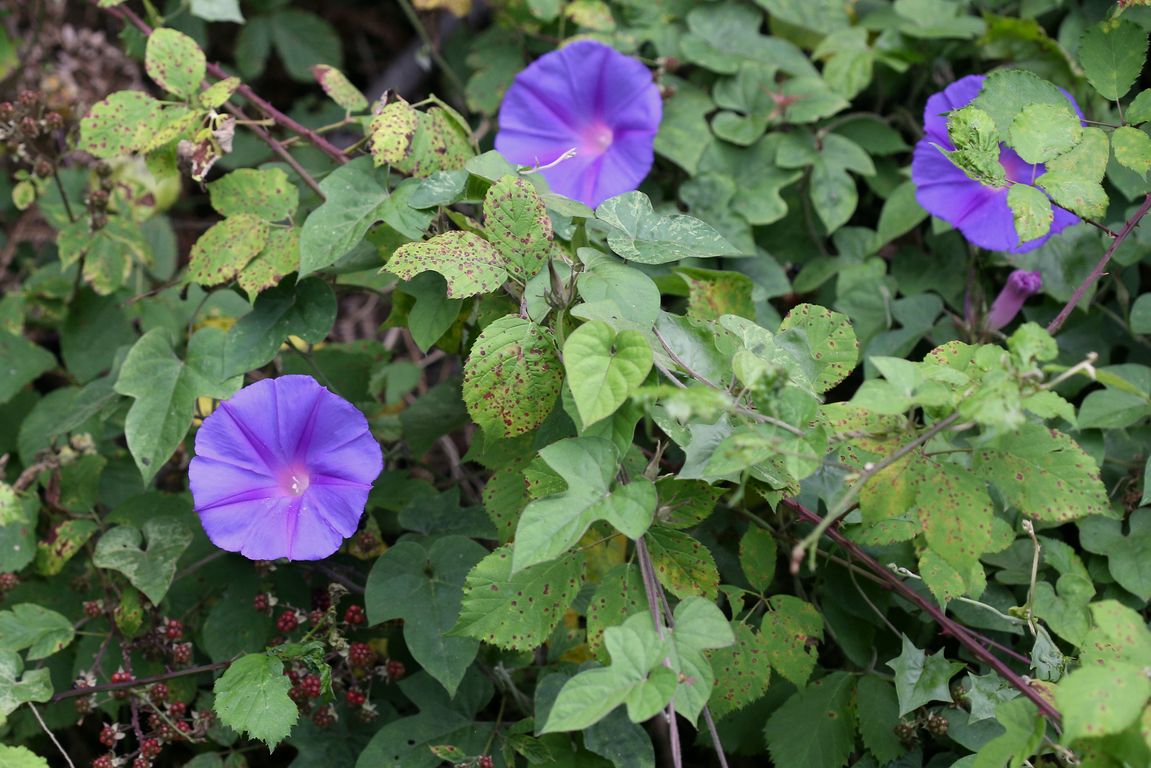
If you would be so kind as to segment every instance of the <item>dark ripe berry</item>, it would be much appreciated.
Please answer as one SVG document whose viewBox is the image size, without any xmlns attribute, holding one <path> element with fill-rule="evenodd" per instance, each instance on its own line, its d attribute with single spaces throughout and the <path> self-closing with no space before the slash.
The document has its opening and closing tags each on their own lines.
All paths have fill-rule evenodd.
<svg viewBox="0 0 1151 768">
<path fill-rule="evenodd" d="M 311 606 L 313 610 L 326 611 L 331 605 L 331 598 L 326 588 L 317 588 L 313 590 L 311 597 Z"/>
<path fill-rule="evenodd" d="M 307 701 L 308 697 L 303 688 L 297 685 L 290 688 L 288 694 L 290 699 L 300 705 Z"/>
<path fill-rule="evenodd" d="M 290 682 L 294 685 L 299 685 L 301 679 L 301 675 L 299 671 L 294 669 L 289 669 L 284 672 L 289 678 Z"/>
<path fill-rule="evenodd" d="M 172 719 L 179 719 L 185 717 L 187 710 L 187 704 L 184 702 L 179 701 L 173 702 L 169 705 L 169 714 Z"/>
<path fill-rule="evenodd" d="M 149 698 L 156 704 L 160 704 L 166 701 L 169 695 L 169 690 L 167 685 L 163 683 L 155 683 L 149 690 Z"/>
<path fill-rule="evenodd" d="M 83 605 L 83 610 L 86 616 L 90 618 L 98 618 L 103 612 L 103 608 L 102 601 L 99 600 L 85 601 Z"/>
<path fill-rule="evenodd" d="M 105 754 L 93 760 L 91 764 L 93 768 L 115 768 L 115 756 L 111 754 Z"/>
<path fill-rule="evenodd" d="M 312 720 L 318 727 L 325 728 L 331 726 L 335 721 L 334 709 L 330 706 L 325 706 L 317 709 L 312 716 Z"/>
<path fill-rule="evenodd" d="M 152 738 L 147 738 L 142 743 L 140 747 L 141 755 L 149 759 L 153 758 L 159 755 L 162 750 L 162 746 L 158 739 Z"/>
<path fill-rule="evenodd" d="M 479 757 L 476 763 L 477 768 L 493 768 L 493 760 L 491 756 L 485 755 L 480 757 Z"/>
<path fill-rule="evenodd" d="M 7 591 L 15 588 L 19 585 L 20 580 L 17 574 L 13 572 L 0 573 L 0 591 Z"/>
<path fill-rule="evenodd" d="M 176 619 L 167 619 L 164 628 L 164 633 L 167 638 L 173 640 L 182 639 L 184 630 L 182 622 Z"/>
<path fill-rule="evenodd" d="M 33 167 L 33 173 L 40 178 L 46 178 L 52 175 L 54 167 L 51 161 L 44 157 L 40 157 L 36 161 Z"/>
<path fill-rule="evenodd" d="M 343 620 L 349 624 L 356 625 L 363 624 L 366 619 L 363 607 L 357 604 L 353 604 L 347 608 Z"/>
<path fill-rule="evenodd" d="M 133 678 L 130 673 L 122 670 L 113 673 L 111 677 L 111 683 L 124 683 L 131 682 Z M 128 687 L 114 690 L 113 696 L 118 699 L 126 699 L 129 694 Z"/>
<path fill-rule="evenodd" d="M 253 608 L 258 612 L 264 613 L 268 611 L 270 607 L 270 601 L 269 596 L 265 593 L 258 593 L 253 600 Z"/>
<path fill-rule="evenodd" d="M 904 743 L 910 743 L 916 740 L 917 729 L 914 723 L 902 720 L 892 729 L 896 736 Z"/>
<path fill-rule="evenodd" d="M 403 678 L 406 673 L 406 669 L 402 662 L 393 659 L 389 659 L 386 664 L 386 668 L 388 679 L 394 681 Z"/>
<path fill-rule="evenodd" d="M 299 621 L 295 611 L 288 610 L 281 614 L 276 621 L 276 626 L 277 630 L 285 634 L 293 631 L 298 627 Z"/>
<path fill-rule="evenodd" d="M 92 697 L 89 697 L 80 697 L 73 700 L 73 705 L 76 712 L 81 718 L 92 712 L 94 708 Z"/>
<path fill-rule="evenodd" d="M 105 724 L 102 728 L 99 738 L 101 744 L 109 748 L 114 748 L 118 740 L 119 736 L 117 728 L 113 725 L 109 724 Z"/>
<path fill-rule="evenodd" d="M 190 663 L 192 656 L 192 644 L 188 642 L 174 644 L 171 649 L 171 657 L 174 664 L 186 664 Z"/>
<path fill-rule="evenodd" d="M 323 691 L 322 681 L 319 675 L 310 674 L 303 677 L 300 684 L 301 688 L 308 697 L 313 698 L 317 698 L 321 696 Z"/>
<path fill-rule="evenodd" d="M 356 707 L 363 705 L 366 701 L 366 696 L 363 692 L 356 689 L 349 689 L 346 694 L 346 700 L 349 705 Z"/>
<path fill-rule="evenodd" d="M 348 654 L 349 664 L 354 667 L 370 667 L 376 662 L 376 653 L 367 643 L 359 642 L 354 642 L 349 645 Z"/>
</svg>

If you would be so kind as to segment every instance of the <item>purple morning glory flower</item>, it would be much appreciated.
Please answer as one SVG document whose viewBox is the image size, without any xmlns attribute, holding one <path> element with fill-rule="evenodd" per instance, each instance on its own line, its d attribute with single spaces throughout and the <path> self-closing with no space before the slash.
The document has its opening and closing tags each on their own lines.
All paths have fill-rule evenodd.
<svg viewBox="0 0 1151 768">
<path fill-rule="evenodd" d="M 640 62 L 596 41 L 578 41 L 541 57 L 516 76 L 501 105 L 495 147 L 506 159 L 517 164 L 540 167 L 555 164 L 540 171 L 554 192 L 595 207 L 609 197 L 635 190 L 652 167 L 653 145 L 662 115 L 661 97 L 648 69 Z M 560 158 L 574 150 L 574 157 Z"/>
<path fill-rule="evenodd" d="M 955 226 L 971 244 L 990 250 L 1021 254 L 1041 246 L 1052 235 L 1078 222 L 1078 216 L 1055 206 L 1053 223 L 1047 235 L 1021 243 L 1007 201 L 1010 184 L 999 187 L 986 186 L 968 176 L 942 153 L 939 149 L 954 150 L 947 131 L 947 113 L 965 107 L 978 96 L 985 79 L 984 75 L 968 75 L 928 98 L 924 114 L 925 136 L 915 146 L 912 165 L 912 178 L 916 186 L 916 197 L 921 206 L 931 214 Z M 1007 181 L 1031 184 L 1044 172 L 1044 164 L 1027 164 L 1013 149 L 1001 144 L 999 161 L 1005 170 Z M 1073 98 L 1065 93 L 1075 111 L 1083 116 Z"/>
<path fill-rule="evenodd" d="M 189 467 L 190 485 L 197 513 L 209 538 L 219 547 L 256 560 L 287 559 L 316 560 L 328 557 L 357 529 L 371 486 L 383 468 L 382 451 L 369 430 L 365 416 L 350 403 L 321 386 L 311 376 L 291 375 L 254 382 L 220 405 L 202 424 L 195 441 L 196 454 Z"/>
<path fill-rule="evenodd" d="M 1014 270 L 1009 276 L 1007 282 L 993 303 L 985 319 L 985 326 L 990 330 L 999 330 L 1008 324 L 1018 314 L 1027 298 L 1042 290 L 1042 277 L 1039 271 Z"/>
</svg>

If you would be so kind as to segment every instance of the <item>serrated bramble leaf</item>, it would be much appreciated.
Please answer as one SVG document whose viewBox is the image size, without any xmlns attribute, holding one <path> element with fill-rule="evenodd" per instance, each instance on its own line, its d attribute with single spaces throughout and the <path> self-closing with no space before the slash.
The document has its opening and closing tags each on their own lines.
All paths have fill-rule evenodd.
<svg viewBox="0 0 1151 768">
<path fill-rule="evenodd" d="M 299 710 L 288 694 L 292 684 L 288 677 L 283 674 L 283 662 L 274 656 L 262 653 L 245 655 L 234 662 L 214 684 L 214 709 L 224 725 L 262 741 L 271 748 L 288 736 L 298 718 Z"/>
<path fill-rule="evenodd" d="M 119 526 L 108 531 L 99 539 L 92 557 L 92 563 L 98 567 L 119 571 L 155 605 L 159 605 L 174 578 L 178 558 L 192 542 L 192 532 L 184 523 L 171 517 L 158 517 L 147 520 L 143 525 L 142 531 L 132 526 Z"/>
<path fill-rule="evenodd" d="M 927 545 L 961 573 L 975 564 L 991 545 L 991 528 L 994 517 L 993 505 L 984 481 L 974 476 L 969 470 L 957 464 L 928 460 L 919 465 L 924 477 L 917 490 L 916 505 Z"/>
<path fill-rule="evenodd" d="M 258 255 L 247 264 L 237 277 L 238 284 L 249 295 L 249 299 L 254 301 L 258 294 L 277 285 L 287 275 L 298 270 L 300 261 L 300 229 L 296 227 L 286 228 L 273 226 L 269 231 L 267 243 Z"/>
<path fill-rule="evenodd" d="M 1127 107 L 1125 116 L 1128 124 L 1135 125 L 1151 121 L 1151 89 L 1146 89 L 1139 92 Z"/>
<path fill-rule="evenodd" d="M 1151 138 L 1142 130 L 1128 126 L 1124 126 L 1115 130 L 1112 135 L 1112 145 L 1117 162 L 1142 176 L 1146 175 L 1147 171 L 1151 169 Z"/>
<path fill-rule="evenodd" d="M 8 715 L 26 702 L 47 702 L 54 692 L 49 668 L 24 671 L 24 662 L 16 652 L 0 651 L 0 727 L 5 725 Z"/>
<path fill-rule="evenodd" d="M 480 646 L 476 638 L 446 635 L 459 618 L 463 587 L 467 574 L 488 553 L 482 546 L 464 536 L 445 536 L 427 544 L 413 539 L 401 541 L 386 551 L 376 562 L 368 578 L 365 595 L 365 604 L 370 625 L 393 619 L 403 619 L 405 642 L 414 659 L 453 696 Z"/>
<path fill-rule="evenodd" d="M 1014 227 L 1020 243 L 1022 243 L 1042 237 L 1047 234 L 1050 229 L 1054 216 L 1051 200 L 1041 191 L 1034 187 L 1024 184 L 1013 184 L 1008 192 L 1007 202 L 1013 216 Z"/>
<path fill-rule="evenodd" d="M 1027 424 L 1016 431 L 999 437 L 989 445 L 975 450 L 972 467 L 975 474 L 994 484 L 1008 502 L 1029 517 L 1050 522 L 1062 522 L 1091 515 L 1110 515 L 1110 505 L 1095 462 L 1068 435 L 1034 424 Z"/>
<path fill-rule="evenodd" d="M 943 649 L 930 656 L 918 648 L 904 635 L 901 655 L 886 664 L 895 671 L 895 686 L 898 697 L 900 717 L 931 701 L 951 701 L 949 684 L 952 677 L 964 668 L 963 663 L 946 660 Z"/>
<path fill-rule="evenodd" d="M 45 758 L 41 757 L 25 747 L 0 745 L 0 764 L 8 768 L 50 768 Z M 0 713 L 0 725 L 4 724 L 4 716 Z"/>
<path fill-rule="evenodd" d="M 1044 163 L 1070 150 L 1081 140 L 1083 128 L 1079 118 L 1068 103 L 1063 105 L 1043 104 L 1031 104 L 1024 107 L 1013 119 L 1010 129 L 1011 145 L 1026 163 Z"/>
<path fill-rule="evenodd" d="M 148 74 L 155 82 L 169 92 L 186 98 L 190 97 L 198 91 L 206 72 L 206 58 L 198 44 L 190 37 L 173 29 L 162 28 L 154 31 L 148 38 L 145 55 L 145 67 Z"/>
<path fill-rule="evenodd" d="M 465 584 L 459 619 L 449 634 L 476 638 L 492 645 L 521 650 L 532 650 L 547 639 L 578 592 L 582 582 L 583 558 L 578 554 L 571 554 L 560 559 L 530 567 L 512 575 L 513 545 L 506 545 L 488 555 L 469 572 Z"/>
<path fill-rule="evenodd" d="M 565 491 L 530 502 L 521 515 L 515 537 L 516 549 L 512 572 L 558 557 L 578 542 L 593 522 L 604 520 L 633 540 L 644 534 L 652 522 L 657 501 L 654 484 L 645 477 L 637 477 L 625 484 L 616 480 L 620 459 L 614 443 L 596 436 L 562 439 L 540 450 L 540 457 L 568 484 Z"/>
<path fill-rule="evenodd" d="M 689 290 L 688 316 L 700 320 L 710 321 L 719 319 L 722 315 L 731 314 L 754 320 L 755 312 L 752 296 L 754 284 L 751 278 L 738 272 L 695 268 L 680 268 L 675 271 L 687 283 Z"/>
<path fill-rule="evenodd" d="M 267 244 L 269 228 L 268 223 L 250 214 L 239 214 L 218 222 L 201 235 L 191 249 L 188 279 L 203 286 L 212 286 L 231 281 L 254 258 L 260 253 Z"/>
<path fill-rule="evenodd" d="M 375 165 L 396 165 L 406 158 L 419 125 L 419 113 L 405 101 L 399 100 L 386 105 L 372 118 L 369 129 L 371 154 Z"/>
<path fill-rule="evenodd" d="M 935 550 L 931 549 L 923 549 L 919 555 L 919 567 L 920 575 L 928 588 L 941 606 L 945 606 L 950 601 L 965 594 L 967 590 L 967 584 L 960 572 Z"/>
<path fill-rule="evenodd" d="M 1151 632 L 1139 613 L 1115 600 L 1105 600 L 1091 604 L 1090 611 L 1093 625 L 1083 646 L 1082 662 L 1086 666 L 1102 666 L 1115 662 L 1136 665 L 1142 667 L 1151 666 Z"/>
<path fill-rule="evenodd" d="M 814 385 L 817 393 L 826 392 L 849 376 L 858 361 L 859 344 L 849 319 L 845 315 L 812 304 L 800 304 L 791 310 L 780 325 L 779 336 L 790 330 L 805 338 L 817 375 Z"/>
<path fill-rule="evenodd" d="M 685 532 L 656 525 L 647 532 L 646 538 L 657 579 L 671 592 L 680 598 L 695 595 L 715 600 L 719 584 L 719 575 L 714 558 L 706 546 Z"/>
<path fill-rule="evenodd" d="M 52 353 L 22 336 L 0 330 L 0 358 L 6 362 L 0 368 L 0 403 L 5 403 L 18 393 L 24 386 L 42 374 L 56 366 L 56 358 Z"/>
<path fill-rule="evenodd" d="M 62 264 L 69 265 L 84 258 L 83 277 L 99 295 L 109 295 L 121 287 L 129 278 L 135 264 L 151 264 L 152 256 L 150 247 L 138 223 L 123 216 L 109 217 L 106 226 L 93 231 L 87 218 L 82 218 L 64 228 L 59 234 L 58 245 Z"/>
<path fill-rule="evenodd" d="M 854 708 L 852 700 L 854 676 L 845 672 L 835 672 L 813 683 L 790 697 L 768 720 L 764 732 L 774 765 L 810 768 L 843 768 L 854 746 Z"/>
<path fill-rule="evenodd" d="M 1049 194 L 1055 203 L 1083 218 L 1092 219 L 1102 219 L 1105 215 L 1108 202 L 1108 197 L 1101 184 L 1064 171 L 1048 171 L 1037 179 L 1036 183 Z"/>
<path fill-rule="evenodd" d="M 362 111 L 368 108 L 368 100 L 359 89 L 355 87 L 341 71 L 328 65 L 317 65 L 312 67 L 313 74 L 327 95 L 340 107 L 350 112 Z"/>
<path fill-rule="evenodd" d="M 48 657 L 63 649 L 72 642 L 75 632 L 71 621 L 64 615 L 32 603 L 23 603 L 12 606 L 10 610 L 0 611 L 0 652 L 27 650 L 26 656 L 29 661 Z"/>
<path fill-rule="evenodd" d="M 1068 744 L 1082 737 L 1096 737 L 1119 733 L 1134 723 L 1146 707 L 1151 696 L 1151 683 L 1142 667 L 1121 663 L 1112 663 L 1104 667 L 1082 667 L 1060 681 L 1055 692 L 1055 701 L 1062 715 L 1063 727 L 1063 743 Z"/>
<path fill-rule="evenodd" d="M 762 592 L 768 589 L 774 577 L 777 554 L 777 545 L 771 532 L 756 525 L 751 525 L 741 539 L 739 546 L 739 561 L 744 574 L 753 588 Z"/>
<path fill-rule="evenodd" d="M 653 354 L 647 339 L 637 331 L 624 330 L 618 333 L 607 323 L 594 321 L 580 326 L 568 336 L 564 348 L 564 367 L 580 419 L 585 428 L 613 414 L 646 378 L 653 364 Z"/>
<path fill-rule="evenodd" d="M 626 563 L 614 567 L 602 576 L 587 607 L 587 642 L 589 650 L 605 662 L 609 660 L 603 649 L 603 633 L 606 628 L 620 624 L 628 617 L 647 608 L 647 603 L 638 564 Z"/>
<path fill-rule="evenodd" d="M 176 450 L 192 423 L 196 399 L 205 396 L 223 399 L 232 395 L 240 386 L 241 378 L 229 378 L 224 371 L 224 332 L 209 326 L 196 332 L 189 343 L 185 360 L 181 360 L 175 355 L 165 329 L 155 327 L 135 343 L 125 359 L 115 386 L 116 392 L 136 399 L 127 415 L 124 429 L 129 449 L 145 481 L 149 481 Z"/>
<path fill-rule="evenodd" d="M 50 542 L 43 540 L 36 543 L 35 566 L 37 573 L 43 576 L 52 576 L 60 573 L 71 559 L 99 529 L 96 523 L 91 520 L 81 519 L 70 519 L 56 526 L 54 540 Z"/>
<path fill-rule="evenodd" d="M 520 176 L 509 175 L 503 177 L 489 188 L 484 198 L 484 231 L 503 256 L 510 274 L 516 279 L 525 282 L 537 274 L 546 263 L 553 249 L 553 227 L 545 205 L 532 184 Z"/>
<path fill-rule="evenodd" d="M 898 700 L 894 687 L 888 682 L 873 675 L 866 675 L 860 679 L 856 689 L 856 713 L 859 730 L 864 745 L 882 765 L 886 765 L 907 751 L 893 730 L 892 723 L 898 722 Z"/>
<path fill-rule="evenodd" d="M 729 713 L 744 708 L 764 695 L 770 682 L 771 669 L 767 653 L 767 640 L 747 625 L 732 621 L 731 627 L 736 642 L 732 645 L 712 651 L 708 656 L 716 678 L 709 704 L 714 717 L 719 720 Z"/>
<path fill-rule="evenodd" d="M 806 683 L 815 666 L 817 654 L 816 645 L 823 637 L 823 620 L 818 610 L 810 604 L 796 597 L 778 594 L 768 601 L 768 612 L 764 615 L 761 625 L 761 632 L 766 641 L 768 657 L 773 668 L 796 686 L 801 687 Z"/>
<path fill-rule="evenodd" d="M 488 325 L 477 337 L 464 367 L 463 396 L 469 412 L 476 423 L 496 436 L 513 437 L 538 427 L 552 410 L 562 384 L 562 367 L 551 331 L 528 320 L 509 314 Z"/>
<path fill-rule="evenodd" d="M 199 97 L 200 105 L 207 109 L 218 109 L 226 103 L 241 84 L 240 77 L 227 77 L 213 84 L 202 92 Z"/>
<path fill-rule="evenodd" d="M 39 498 L 33 494 L 22 496 L 6 483 L 0 481 L 0 572 L 18 572 L 31 562 L 36 554 L 36 525 L 39 513 Z"/>
<path fill-rule="evenodd" d="M 93 105 L 80 124 L 80 138 L 77 148 L 102 159 L 110 159 L 143 149 L 152 138 L 161 113 L 161 106 L 159 102 L 145 93 L 138 91 L 118 91 Z"/>
<path fill-rule="evenodd" d="M 212 206 L 219 213 L 224 216 L 248 214 L 269 222 L 276 222 L 290 217 L 294 214 L 299 203 L 299 191 L 281 168 L 256 169 L 241 168 L 227 174 L 207 185 Z"/>
<path fill-rule="evenodd" d="M 443 276 L 447 284 L 447 298 L 454 299 L 495 292 L 508 278 L 505 259 L 493 245 L 478 235 L 470 232 L 451 231 L 440 234 L 427 241 L 406 243 L 396 250 L 384 268 L 404 280 L 408 280 L 425 271 L 435 271 Z"/>
<path fill-rule="evenodd" d="M 605 201 L 596 210 L 596 218 L 612 227 L 608 235 L 608 244 L 615 253 L 627 260 L 645 264 L 662 264 L 688 258 L 708 258 L 735 255 L 739 253 L 719 232 L 709 225 L 693 217 L 679 214 L 665 215 L 655 213 L 648 197 L 640 192 L 628 192 Z"/>
<path fill-rule="evenodd" d="M 1125 19 L 1109 19 L 1088 28 L 1080 39 L 1078 55 L 1087 79 L 1102 97 L 1112 102 L 1121 98 L 1129 91 L 1141 72 L 1148 47 L 1148 34 L 1138 25 Z"/>
<path fill-rule="evenodd" d="M 986 112 L 993 119 L 999 134 L 999 142 L 1010 143 L 1010 127 L 1017 114 L 1027 105 L 1041 103 L 1062 106 L 1068 103 L 1067 97 L 1053 84 L 1029 71 L 1021 69 L 1000 69 L 988 75 L 979 94 L 973 102 L 973 106 Z"/>
<path fill-rule="evenodd" d="M 1046 163 L 1046 172 L 1059 172 L 1088 181 L 1100 182 L 1105 174 L 1110 155 L 1109 136 L 1102 128 L 1090 127 L 1083 130 L 1082 138 L 1076 146 L 1066 153 Z"/>
<path fill-rule="evenodd" d="M 414 177 L 426 177 L 436 172 L 461 169 L 474 154 L 462 124 L 443 107 L 435 106 L 422 113 L 401 100 L 386 105 L 369 123 L 370 147 L 375 165 L 391 165 L 401 172 Z"/>
</svg>

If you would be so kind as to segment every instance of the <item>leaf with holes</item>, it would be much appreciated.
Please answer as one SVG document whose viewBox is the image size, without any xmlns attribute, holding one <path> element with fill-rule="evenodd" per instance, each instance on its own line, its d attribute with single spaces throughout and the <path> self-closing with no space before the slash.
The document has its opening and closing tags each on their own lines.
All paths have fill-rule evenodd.
<svg viewBox="0 0 1151 768">
<path fill-rule="evenodd" d="M 510 274 L 519 281 L 525 282 L 537 274 L 546 263 L 553 249 L 553 227 L 545 205 L 532 184 L 522 177 L 507 175 L 491 186 L 483 199 L 484 231 L 503 256 Z"/>
<path fill-rule="evenodd" d="M 495 436 L 511 437 L 532 430 L 541 424 L 553 408 L 563 380 L 562 368 L 551 331 L 528 320 L 509 314 L 488 325 L 477 337 L 464 367 L 463 398 L 471 417 L 481 427 Z"/>
<path fill-rule="evenodd" d="M 778 333 L 781 336 L 789 331 L 803 339 L 814 363 L 817 376 L 814 386 L 816 392 L 824 393 L 848 377 L 858 361 L 859 345 L 850 321 L 845 315 L 812 304 L 800 304 L 791 310 L 780 325 Z"/>
<path fill-rule="evenodd" d="M 234 662 L 214 684 L 215 698 L 213 708 L 224 725 L 264 742 L 270 749 L 287 737 L 298 718 L 299 710 L 288 694 L 292 684 L 283 671 L 283 661 L 269 654 L 257 653 L 243 656 Z"/>
<path fill-rule="evenodd" d="M 188 279 L 206 287 L 228 282 L 236 277 L 243 268 L 263 250 L 267 243 L 269 228 L 267 223 L 250 214 L 243 214 L 229 217 L 217 223 L 203 233 L 192 247 L 188 269 Z"/>
<path fill-rule="evenodd" d="M 369 104 L 367 99 L 359 89 L 354 86 L 340 70 L 330 66 L 321 64 L 312 67 L 312 73 L 327 95 L 339 106 L 349 112 L 355 112 L 367 109 Z"/>
<path fill-rule="evenodd" d="M 773 668 L 796 686 L 803 687 L 814 669 L 817 655 L 815 644 L 823 638 L 823 621 L 818 609 L 795 596 L 777 595 L 768 600 L 768 611 L 763 617 L 760 629 L 766 641 L 767 654 Z"/>
<path fill-rule="evenodd" d="M 569 335 L 564 347 L 564 365 L 576 407 L 584 428 L 612 415 L 643 382 L 653 365 L 653 353 L 647 339 L 637 331 L 625 330 L 618 333 L 606 322 L 592 321 L 581 326 Z"/>
<path fill-rule="evenodd" d="M 495 292 L 508 279 L 507 265 L 501 253 L 490 243 L 472 232 L 451 231 L 440 234 L 427 241 L 407 243 L 396 249 L 384 269 L 405 280 L 410 280 L 417 275 L 431 270 L 442 275 L 447 283 L 447 298 L 455 299 Z"/>
<path fill-rule="evenodd" d="M 183 522 L 171 517 L 156 517 L 146 521 L 141 530 L 131 526 L 119 526 L 108 531 L 98 541 L 92 559 L 94 565 L 120 572 L 155 605 L 159 605 L 171 584 L 179 557 L 192 541 L 192 532 Z M 143 540 L 147 545 L 140 548 Z"/>
<path fill-rule="evenodd" d="M 71 621 L 64 615 L 32 603 L 22 603 L 12 606 L 10 610 L 0 611 L 0 651 L 19 651 L 27 649 L 26 656 L 29 661 L 48 657 L 63 649 L 71 643 L 76 634 Z"/>
<path fill-rule="evenodd" d="M 521 650 L 533 650 L 547 639 L 578 592 L 583 579 L 583 557 L 579 554 L 572 554 L 556 560 L 530 567 L 512 575 L 513 545 L 506 545 L 488 555 L 469 572 L 465 584 L 459 619 L 449 635 L 472 637 L 500 647 Z"/>
<path fill-rule="evenodd" d="M 407 539 L 399 542 L 385 552 L 376 562 L 368 578 L 365 595 L 365 605 L 371 626 L 392 619 L 403 619 L 405 642 L 414 659 L 453 696 L 479 648 L 479 641 L 470 637 L 450 636 L 446 634 L 458 620 L 463 588 L 467 574 L 488 553 L 482 546 L 464 536 L 446 536 L 430 542 Z"/>
<path fill-rule="evenodd" d="M 767 640 L 746 624 L 732 621 L 731 626 L 735 640 L 733 645 L 713 651 L 709 655 L 710 663 L 716 675 L 715 686 L 709 701 L 713 716 L 717 719 L 747 706 L 762 697 L 767 691 L 771 676 L 771 668 L 767 652 Z"/>
<path fill-rule="evenodd" d="M 661 526 L 653 526 L 645 537 L 649 547 L 656 576 L 665 587 L 679 598 L 694 595 L 715 599 L 719 583 L 719 575 L 714 558 L 706 546 L 685 532 Z"/>
<path fill-rule="evenodd" d="M 974 450 L 972 468 L 975 474 L 996 486 L 1008 502 L 1029 517 L 1050 522 L 1063 522 L 1091 515 L 1112 516 L 1105 487 L 1101 481 L 1098 468 L 1093 459 L 1067 435 L 1036 424 L 1026 424 L 1014 432 L 998 437 L 986 446 Z"/>
<path fill-rule="evenodd" d="M 187 98 L 199 91 L 200 85 L 206 74 L 206 58 L 198 44 L 189 36 L 170 28 L 157 29 L 149 36 L 145 52 L 145 67 L 149 76 L 168 92 Z"/>
<path fill-rule="evenodd" d="M 655 213 L 648 197 L 639 191 L 616 196 L 602 203 L 596 210 L 596 218 L 612 227 L 607 237 L 609 247 L 624 259 L 645 264 L 662 264 L 689 258 L 710 258 L 740 254 L 713 226 L 690 216 L 679 214 L 665 215 Z"/>
<path fill-rule="evenodd" d="M 633 540 L 648 530 L 654 516 L 657 498 L 654 485 L 646 477 L 637 477 L 625 484 L 617 480 L 620 458 L 613 443 L 597 436 L 563 439 L 540 450 L 539 455 L 567 484 L 567 490 L 532 502 L 524 509 L 517 527 L 513 572 L 558 557 L 577 543 L 594 521 L 604 520 Z"/>
<path fill-rule="evenodd" d="M 299 190 L 290 180 L 286 172 L 279 168 L 254 169 L 240 168 L 225 175 L 207 185 L 212 206 L 223 216 L 248 214 L 269 222 L 277 222 L 294 215 L 299 203 Z"/>
</svg>

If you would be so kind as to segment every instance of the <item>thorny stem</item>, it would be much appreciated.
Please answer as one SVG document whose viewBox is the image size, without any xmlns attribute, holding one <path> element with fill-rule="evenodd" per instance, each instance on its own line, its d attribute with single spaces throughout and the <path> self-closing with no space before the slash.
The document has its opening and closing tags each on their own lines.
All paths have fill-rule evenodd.
<svg viewBox="0 0 1151 768">
<path fill-rule="evenodd" d="M 308 187 L 315 191 L 322 201 L 327 199 L 315 178 L 311 176 L 291 154 L 282 143 L 261 127 L 254 123 L 249 123 L 249 129 L 279 157 L 294 170 Z M 225 109 L 236 117 L 238 121 L 247 119 L 242 109 L 230 104 L 226 104 Z"/>
<path fill-rule="evenodd" d="M 225 661 L 203 665 L 122 682 L 102 684 L 94 686 L 81 688 L 75 688 L 55 694 L 47 703 L 55 703 L 66 699 L 128 688 L 144 687 L 154 683 L 226 668 L 233 662 Z"/>
<path fill-rule="evenodd" d="M 825 532 L 829 538 L 883 579 L 889 588 L 930 616 L 946 634 L 951 635 L 975 657 L 989 666 L 1035 704 L 1041 714 L 1056 724 L 1061 721 L 1061 713 L 1040 692 L 1031 686 L 1025 678 L 1017 673 L 981 644 L 986 639 L 953 620 L 934 604 L 911 588 L 857 545 L 835 529 L 829 529 Z M 782 503 L 795 512 L 802 520 L 819 525 L 823 519 L 794 500 L 784 499 Z"/>
<path fill-rule="evenodd" d="M 240 84 L 235 91 L 285 129 L 303 137 L 338 164 L 345 164 L 349 158 L 337 147 L 312 130 L 299 123 L 277 109 L 271 104 L 259 96 L 248 85 Z M 121 20 L 130 23 L 146 35 L 151 35 L 154 29 L 130 9 L 124 6 L 102 8 L 100 9 Z M 207 62 L 207 72 L 219 80 L 229 78 L 228 73 L 215 63 Z M 252 126 L 254 130 L 258 127 Z"/>
<path fill-rule="evenodd" d="M 877 463 L 870 465 L 848 489 L 826 518 L 820 519 L 815 529 L 795 545 L 791 553 L 791 574 L 797 574 L 806 552 L 810 547 L 812 566 L 815 559 L 814 546 L 822 535 L 851 509 L 863 486 L 876 475 L 928 442 L 936 435 L 956 422 L 960 416 L 957 412 L 937 422 L 917 437 Z"/>
<path fill-rule="evenodd" d="M 1127 221 L 1088 276 L 1077 287 L 1060 312 L 1048 325 L 1046 329 L 1049 334 L 1053 335 L 1057 333 L 1083 297 L 1089 287 L 1104 275 L 1104 271 L 1114 254 L 1143 218 L 1151 209 L 1151 194 L 1148 194 L 1140 207 Z"/>
</svg>

